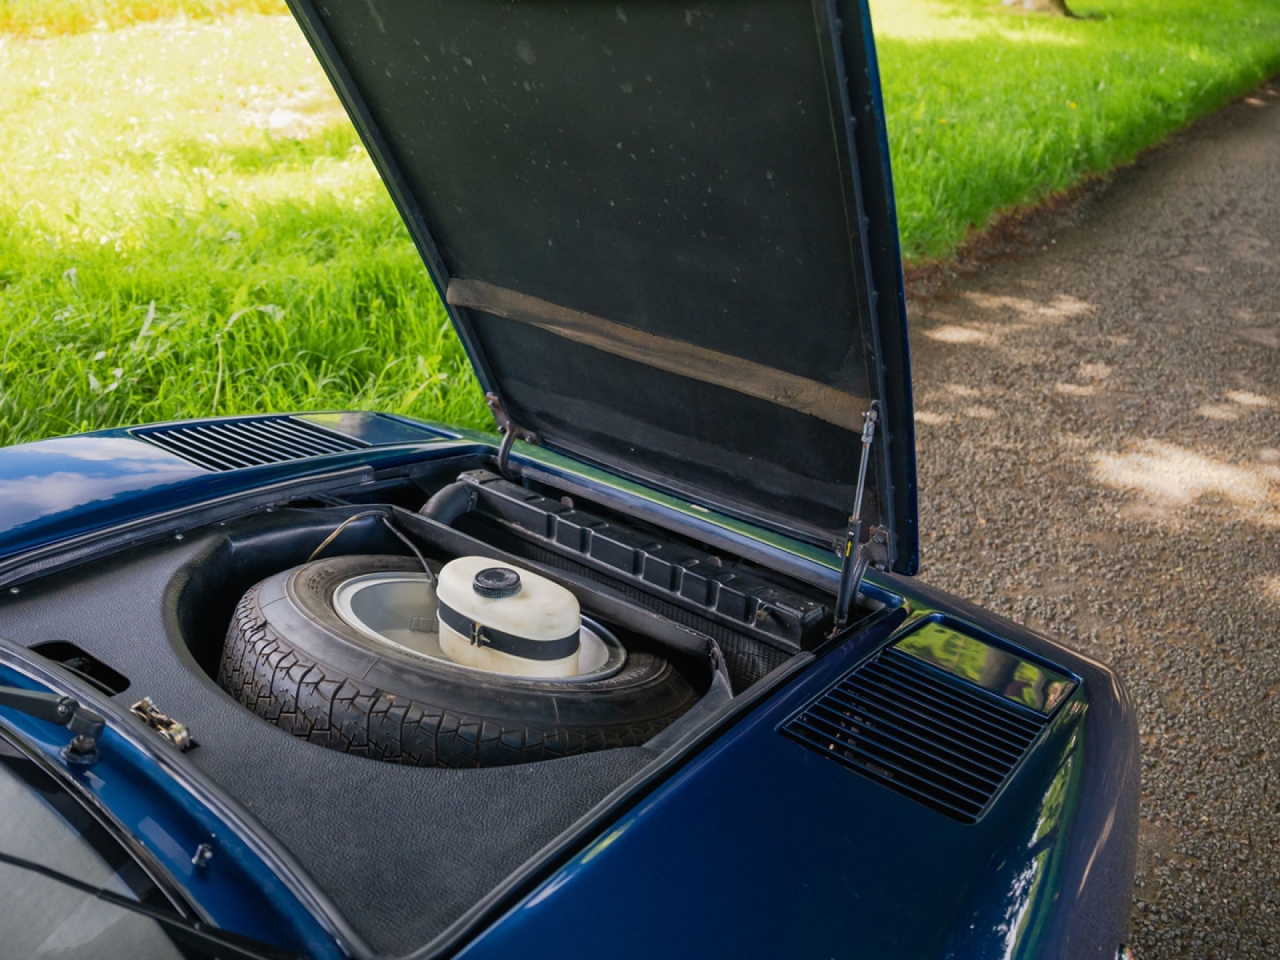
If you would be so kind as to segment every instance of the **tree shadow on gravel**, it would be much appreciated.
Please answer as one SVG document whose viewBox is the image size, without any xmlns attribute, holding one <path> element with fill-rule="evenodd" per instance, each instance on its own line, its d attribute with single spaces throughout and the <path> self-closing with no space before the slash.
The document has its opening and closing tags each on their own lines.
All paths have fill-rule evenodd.
<svg viewBox="0 0 1280 960">
<path fill-rule="evenodd" d="M 1273 958 L 1280 953 L 1280 852 L 1274 841 L 1280 795 L 1274 759 L 1280 752 L 1280 349 L 1280 171 L 1270 160 L 1280 144 L 1280 98 L 1266 96 L 1261 107 L 1244 101 L 1117 179 L 1067 222 L 1039 236 L 1035 247 L 939 282 L 910 301 L 920 472 L 923 579 L 1034 626 L 1117 668 L 1137 706 L 1142 741 L 1143 789 L 1133 940 L 1142 957 Z"/>
</svg>

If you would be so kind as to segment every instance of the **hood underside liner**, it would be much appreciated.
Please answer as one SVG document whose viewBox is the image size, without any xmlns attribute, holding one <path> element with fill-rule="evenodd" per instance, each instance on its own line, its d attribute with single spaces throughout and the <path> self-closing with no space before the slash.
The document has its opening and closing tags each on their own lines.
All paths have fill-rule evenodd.
<svg viewBox="0 0 1280 960">
<path fill-rule="evenodd" d="M 479 374 L 513 421 L 555 448 L 638 478 L 653 478 L 740 515 L 831 536 L 842 530 L 854 498 L 860 418 L 872 399 L 881 402 L 885 419 L 866 503 L 868 524 L 890 528 L 893 568 L 915 572 L 914 454 L 900 264 L 867 10 L 851 0 L 713 0 L 694 9 L 659 0 L 565 7 L 551 0 L 423 0 L 415 5 L 363 0 L 292 0 L 292 5 L 401 209 Z"/>
</svg>

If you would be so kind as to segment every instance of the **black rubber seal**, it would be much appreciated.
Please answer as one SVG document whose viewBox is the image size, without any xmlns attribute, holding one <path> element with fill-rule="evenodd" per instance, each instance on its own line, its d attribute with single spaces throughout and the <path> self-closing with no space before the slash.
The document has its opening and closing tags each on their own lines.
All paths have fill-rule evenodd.
<svg viewBox="0 0 1280 960">
<path fill-rule="evenodd" d="M 438 614 L 440 621 L 463 636 L 468 638 L 473 645 L 484 646 L 524 659 L 538 661 L 557 661 L 578 652 L 580 644 L 580 630 L 575 630 L 571 635 L 548 641 L 536 640 L 511 634 L 480 624 L 441 602 L 438 606 Z"/>
</svg>

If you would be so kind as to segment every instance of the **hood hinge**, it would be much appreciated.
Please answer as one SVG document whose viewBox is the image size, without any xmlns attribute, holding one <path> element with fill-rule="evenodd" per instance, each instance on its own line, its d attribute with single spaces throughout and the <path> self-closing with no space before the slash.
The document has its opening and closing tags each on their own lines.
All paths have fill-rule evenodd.
<svg viewBox="0 0 1280 960">
<path fill-rule="evenodd" d="M 509 462 L 510 453 L 515 440 L 519 439 L 530 444 L 539 445 L 539 438 L 535 432 L 521 427 L 511 419 L 496 393 L 489 392 L 485 394 L 485 399 L 496 421 L 499 431 L 503 437 L 497 457 L 497 466 L 499 474 L 505 479 L 511 482 L 519 482 L 520 478 L 511 470 Z"/>
<path fill-rule="evenodd" d="M 507 413 L 500 399 L 496 393 L 485 393 L 485 400 L 495 419 L 499 431 L 504 437 L 508 436 L 538 446 L 540 442 L 536 432 L 526 429 L 515 423 Z"/>
<path fill-rule="evenodd" d="M 889 566 L 889 532 L 886 527 L 879 525 L 870 527 L 868 539 L 861 544 L 863 555 L 868 561 L 869 566 L 881 570 L 887 570 Z"/>
</svg>

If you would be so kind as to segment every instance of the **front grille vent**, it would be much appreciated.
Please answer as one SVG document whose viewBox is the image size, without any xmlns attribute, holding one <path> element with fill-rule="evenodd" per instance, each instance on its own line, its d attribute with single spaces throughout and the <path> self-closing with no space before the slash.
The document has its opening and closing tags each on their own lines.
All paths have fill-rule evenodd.
<svg viewBox="0 0 1280 960">
<path fill-rule="evenodd" d="M 180 424 L 134 429 L 131 434 L 209 470 L 222 471 L 282 462 L 335 453 L 362 449 L 367 444 L 286 415 L 213 422 Z"/>
<path fill-rule="evenodd" d="M 781 727 L 783 733 L 870 779 L 964 823 L 976 823 L 1029 748 L 1047 719 L 1020 709 L 979 688 L 959 682 L 891 647 L 849 674 Z"/>
</svg>

